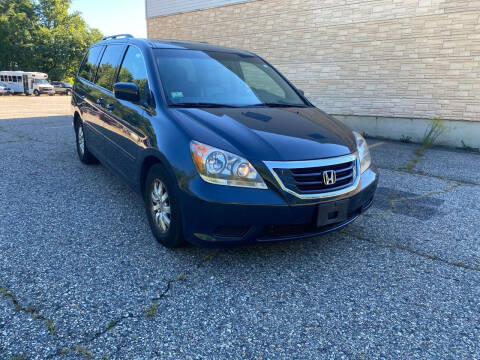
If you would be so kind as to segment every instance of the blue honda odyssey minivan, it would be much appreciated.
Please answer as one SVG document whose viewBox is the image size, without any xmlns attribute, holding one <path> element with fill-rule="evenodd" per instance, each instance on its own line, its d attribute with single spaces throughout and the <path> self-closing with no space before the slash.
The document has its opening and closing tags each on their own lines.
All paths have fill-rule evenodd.
<svg viewBox="0 0 480 360">
<path fill-rule="evenodd" d="M 188 242 L 204 246 L 226 246 L 312 237 L 338 229 L 352 222 L 371 205 L 378 182 L 378 176 L 364 138 L 313 105 L 281 74 L 262 58 L 250 52 L 193 42 L 136 39 L 129 35 L 116 35 L 104 39 L 90 48 L 85 56 L 75 79 L 72 100 L 77 153 L 84 164 L 100 162 L 117 174 L 143 196 L 148 220 L 155 238 L 167 247 L 176 247 Z"/>
</svg>

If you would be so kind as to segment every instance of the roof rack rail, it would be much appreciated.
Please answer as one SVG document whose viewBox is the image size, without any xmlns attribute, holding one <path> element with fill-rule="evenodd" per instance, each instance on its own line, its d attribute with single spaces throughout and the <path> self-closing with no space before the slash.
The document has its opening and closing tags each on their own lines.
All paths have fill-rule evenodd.
<svg viewBox="0 0 480 360">
<path fill-rule="evenodd" d="M 103 40 L 113 39 L 122 38 L 134 38 L 134 36 L 130 34 L 119 34 L 117 35 L 107 36 L 102 39 Z"/>
</svg>

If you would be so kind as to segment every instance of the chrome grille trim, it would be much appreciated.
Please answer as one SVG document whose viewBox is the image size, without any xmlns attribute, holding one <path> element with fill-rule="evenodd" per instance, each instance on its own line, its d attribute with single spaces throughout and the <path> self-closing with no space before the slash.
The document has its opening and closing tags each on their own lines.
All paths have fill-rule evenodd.
<svg viewBox="0 0 480 360">
<path fill-rule="evenodd" d="M 315 160 L 293 161 L 264 161 L 264 163 L 281 188 L 283 190 L 301 199 L 319 199 L 335 197 L 348 193 L 356 189 L 359 185 L 361 176 L 360 171 L 360 167 L 358 153 L 353 153 L 353 154 L 337 157 Z M 328 192 L 305 194 L 301 194 L 288 188 L 283 182 L 275 170 L 276 169 L 289 169 L 287 170 L 302 168 L 313 168 L 337 165 L 349 162 L 355 162 L 356 173 L 353 184 L 342 189 L 334 191 Z"/>
</svg>

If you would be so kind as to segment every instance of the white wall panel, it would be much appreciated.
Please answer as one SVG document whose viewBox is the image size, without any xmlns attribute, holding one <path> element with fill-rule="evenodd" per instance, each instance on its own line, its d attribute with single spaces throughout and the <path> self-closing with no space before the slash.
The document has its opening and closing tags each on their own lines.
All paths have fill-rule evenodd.
<svg viewBox="0 0 480 360">
<path fill-rule="evenodd" d="M 238 3 L 250 1 L 253 0 L 146 0 L 146 12 L 147 18 L 192 11 L 216 7 Z"/>
</svg>

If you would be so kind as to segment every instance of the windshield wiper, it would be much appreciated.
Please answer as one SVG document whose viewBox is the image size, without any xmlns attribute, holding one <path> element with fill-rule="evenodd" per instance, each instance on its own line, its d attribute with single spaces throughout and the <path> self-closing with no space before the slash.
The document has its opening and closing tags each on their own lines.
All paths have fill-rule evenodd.
<svg viewBox="0 0 480 360">
<path fill-rule="evenodd" d="M 222 107 L 231 108 L 236 108 L 239 106 L 224 104 L 213 103 L 193 102 L 190 102 L 186 103 L 178 103 L 172 104 L 169 106 L 174 107 L 195 108 L 224 108 Z"/>
<path fill-rule="evenodd" d="M 306 107 L 306 105 L 304 104 L 293 104 L 275 103 L 261 103 L 257 104 L 254 104 L 246 106 L 247 107 L 273 107 L 271 108 L 278 107 Z"/>
</svg>

